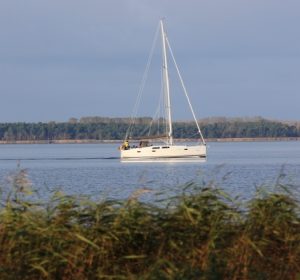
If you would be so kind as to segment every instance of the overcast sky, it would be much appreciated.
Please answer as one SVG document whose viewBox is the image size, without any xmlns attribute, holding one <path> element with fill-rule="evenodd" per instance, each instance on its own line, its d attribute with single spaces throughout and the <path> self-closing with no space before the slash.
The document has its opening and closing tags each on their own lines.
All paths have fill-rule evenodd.
<svg viewBox="0 0 300 280">
<path fill-rule="evenodd" d="M 223 116 L 262 116 L 266 118 L 300 120 L 300 0 L 128 0 L 25 0 L 1 0 L 0 15 L 0 122 L 25 121 L 65 121 L 71 117 L 94 116 L 104 116 L 117 117 L 130 116 L 135 100 L 158 22 L 161 17 L 165 17 L 169 38 L 198 117 Z M 187 105 L 175 96 L 171 102 L 177 119 L 192 119 L 183 107 Z M 150 97 L 145 96 L 146 103 L 141 108 L 141 115 L 153 115 Z M 154 88 L 161 82 L 150 78 L 147 85 Z"/>
</svg>

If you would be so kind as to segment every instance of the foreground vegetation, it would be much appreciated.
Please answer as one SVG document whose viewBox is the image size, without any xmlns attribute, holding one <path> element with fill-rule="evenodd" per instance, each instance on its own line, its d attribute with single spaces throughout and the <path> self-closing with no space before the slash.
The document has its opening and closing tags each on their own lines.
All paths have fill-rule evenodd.
<svg viewBox="0 0 300 280">
<path fill-rule="evenodd" d="M 49 141 L 54 140 L 80 140 L 84 139 L 99 140 L 119 140 L 124 138 L 130 122 L 129 118 L 109 118 L 92 117 L 88 118 L 83 118 L 79 120 L 71 119 L 67 122 L 59 123 L 54 122 L 44 123 L 0 123 L 0 141 L 28 141 L 45 140 Z M 199 123 L 205 138 L 237 138 L 260 137 L 300 137 L 300 123 L 286 123 L 259 118 L 245 119 L 234 119 L 219 118 L 215 119 L 203 119 Z M 150 135 L 164 134 L 162 123 L 157 122 L 153 122 L 151 118 L 138 118 L 132 131 L 132 137 L 148 135 L 149 131 L 149 125 L 151 125 Z M 191 122 L 175 122 L 173 126 L 173 133 L 175 138 L 198 138 L 199 136 L 195 124 Z"/>
<path fill-rule="evenodd" d="M 167 201 L 161 202 L 160 206 L 142 202 L 139 198 L 143 193 L 142 189 L 126 200 L 108 200 L 96 202 L 55 193 L 47 203 L 40 203 L 31 191 L 24 171 L 20 171 L 14 178 L 12 183 L 13 191 L 2 195 L 2 205 L 0 211 L 0 279 L 300 279 L 300 228 L 299 205 L 295 197 L 282 187 L 271 193 L 260 190 L 246 205 L 241 205 L 219 189 L 209 185 L 200 187 L 195 183 L 189 183 L 183 189 L 182 194 Z"/>
</svg>

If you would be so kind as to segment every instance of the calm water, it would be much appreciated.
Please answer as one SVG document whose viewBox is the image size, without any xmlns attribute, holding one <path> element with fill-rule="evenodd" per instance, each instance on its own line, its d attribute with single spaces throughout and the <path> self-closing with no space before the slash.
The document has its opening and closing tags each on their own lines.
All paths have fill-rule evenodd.
<svg viewBox="0 0 300 280">
<path fill-rule="evenodd" d="M 274 184 L 279 174 L 283 172 L 286 174 L 284 181 L 299 185 L 300 179 L 300 142 L 255 142 L 251 143 L 208 143 L 208 161 L 200 163 L 119 163 L 117 144 L 76 144 L 56 145 L 52 144 L 38 145 L 0 145 L 0 186 L 5 190 L 8 186 L 9 179 L 16 170 L 18 165 L 26 169 L 33 185 L 43 195 L 59 188 L 68 194 L 81 194 L 96 197 L 103 197 L 124 198 L 129 196 L 136 190 L 143 188 L 151 190 L 146 196 L 150 196 L 154 193 L 162 191 L 169 196 L 181 191 L 183 184 L 189 181 L 195 181 L 200 182 L 214 179 L 215 183 L 220 185 L 230 194 L 248 198 L 254 192 L 257 185 L 268 184 Z"/>
</svg>

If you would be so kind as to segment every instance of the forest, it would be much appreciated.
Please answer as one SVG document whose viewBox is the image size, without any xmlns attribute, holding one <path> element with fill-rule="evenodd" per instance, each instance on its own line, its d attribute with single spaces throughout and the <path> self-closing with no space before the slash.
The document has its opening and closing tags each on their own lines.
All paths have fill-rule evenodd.
<svg viewBox="0 0 300 280">
<path fill-rule="evenodd" d="M 92 140 L 120 140 L 124 138 L 131 122 L 130 118 L 83 117 L 79 119 L 72 118 L 65 122 L 48 122 L 28 123 L 24 122 L 8 123 L 0 123 L 0 141 L 13 141 L 64 140 L 81 140 L 85 139 Z M 270 138 L 275 137 L 300 137 L 300 122 L 287 122 L 264 119 L 260 117 L 252 118 L 210 118 L 199 120 L 200 127 L 205 138 L 219 139 L 220 138 L 249 138 L 266 137 Z M 148 117 L 143 117 L 135 120 L 135 124 L 131 130 L 130 138 L 152 135 L 163 134 L 165 129 L 163 125 L 164 119 L 154 120 Z M 173 123 L 173 130 L 174 138 L 198 138 L 197 128 L 193 122 L 189 121 L 177 121 Z"/>
</svg>

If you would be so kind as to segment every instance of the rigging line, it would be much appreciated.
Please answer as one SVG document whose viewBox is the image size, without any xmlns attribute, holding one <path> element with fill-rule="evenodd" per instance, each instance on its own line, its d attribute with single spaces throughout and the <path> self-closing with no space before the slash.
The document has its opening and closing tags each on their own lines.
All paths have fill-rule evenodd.
<svg viewBox="0 0 300 280">
<path fill-rule="evenodd" d="M 146 134 L 147 130 L 150 130 L 152 125 L 153 119 L 152 119 L 149 124 L 149 126 L 146 126 L 140 133 L 139 131 L 140 136 L 143 136 L 145 132 Z"/>
<path fill-rule="evenodd" d="M 162 84 L 161 98 L 163 106 L 162 104 L 161 109 L 162 121 L 162 125 L 164 130 L 165 135 L 168 135 L 167 118 L 166 120 L 165 111 L 165 96 L 163 90 L 163 86 Z"/>
<path fill-rule="evenodd" d="M 148 130 L 147 136 L 150 136 L 151 131 L 153 124 L 156 120 L 156 117 L 157 119 L 160 113 L 159 111 L 160 109 L 160 99 L 158 105 L 156 112 L 153 115 L 148 127 L 144 127 L 146 128 L 140 133 L 142 135 Z"/>
<path fill-rule="evenodd" d="M 173 61 L 178 75 L 184 92 L 186 97 L 191 111 L 194 119 L 196 123 L 197 128 L 200 135 L 201 139 L 203 143 L 203 144 L 207 144 L 206 143 L 203 136 L 201 131 L 197 120 L 192 106 L 185 86 L 181 75 L 178 67 L 169 42 L 168 38 L 166 38 L 166 40 L 168 47 L 169 50 Z"/>
<path fill-rule="evenodd" d="M 157 121 L 159 121 L 158 118 L 160 114 L 160 105 L 161 101 L 160 99 L 162 98 L 159 98 L 158 106 L 157 107 L 156 111 L 153 116 L 149 126 L 148 136 L 150 135 L 152 126 L 155 120 L 157 119 Z"/>
<path fill-rule="evenodd" d="M 157 124 L 158 134 L 160 134 L 160 116 L 162 116 L 162 126 L 164 126 L 164 122 L 163 118 L 164 114 L 163 115 L 164 107 L 164 102 L 163 95 L 164 97 L 163 91 L 162 76 L 161 77 L 161 86 L 160 91 L 159 106 L 158 111 L 159 109 L 158 116 L 158 122 Z"/>
<path fill-rule="evenodd" d="M 159 98 L 158 104 L 157 108 L 155 112 L 152 116 L 152 118 L 147 128 L 146 126 L 143 131 L 139 134 L 143 135 L 148 129 L 148 136 L 150 135 L 153 124 L 155 122 L 156 118 L 158 118 L 160 114 L 160 110 L 161 104 L 160 106 L 161 101 L 160 99 L 162 98 Z"/>
<path fill-rule="evenodd" d="M 155 45 L 157 40 L 158 34 L 158 29 L 159 31 L 158 27 L 157 30 L 155 34 L 151 49 L 148 59 L 145 71 L 144 72 L 141 84 L 139 90 L 135 105 L 134 106 L 133 112 L 132 112 L 130 125 L 126 133 L 125 140 L 131 134 L 135 121 L 137 114 L 138 108 L 140 104 L 142 96 L 149 70 L 152 59 L 153 54 Z"/>
<path fill-rule="evenodd" d="M 163 68 L 161 68 L 161 90 L 160 90 L 162 106 L 161 109 L 161 114 L 163 119 L 162 120 L 162 127 L 163 125 L 165 132 L 164 130 L 165 135 L 168 135 L 168 131 L 167 122 L 166 114 L 165 110 L 167 102 L 166 99 L 166 95 L 164 93 L 164 77 Z"/>
<path fill-rule="evenodd" d="M 160 95 L 158 100 L 158 104 L 155 112 L 152 117 L 152 119 L 149 125 L 148 137 L 150 135 L 152 126 L 153 126 L 153 124 L 157 117 L 158 127 L 159 125 L 159 117 L 161 113 L 160 110 L 161 112 L 161 106 L 162 108 L 161 102 L 162 104 L 163 91 L 162 86 L 163 88 L 162 82 L 161 84 Z M 144 132 L 146 130 L 145 128 Z M 159 130 L 158 133 L 159 135 Z"/>
<path fill-rule="evenodd" d="M 159 127 L 160 129 L 160 119 L 159 119 L 162 114 L 163 116 L 162 112 L 164 107 L 163 95 L 164 97 L 163 93 L 163 89 L 162 76 L 161 77 L 161 83 L 160 94 L 159 96 L 157 109 L 155 113 L 155 118 L 157 118 L 157 134 L 160 134 Z"/>
<path fill-rule="evenodd" d="M 128 138 L 132 131 L 132 129 L 135 123 L 135 119 L 137 115 L 138 109 L 144 89 L 148 75 L 149 70 L 151 63 L 154 51 L 158 36 L 159 30 L 159 25 L 158 25 L 156 30 L 153 42 L 151 48 L 149 56 L 147 61 L 146 68 L 144 72 L 136 101 L 134 106 L 133 111 L 131 115 L 130 124 L 126 132 L 125 139 L 125 140 L 128 139 Z"/>
</svg>

